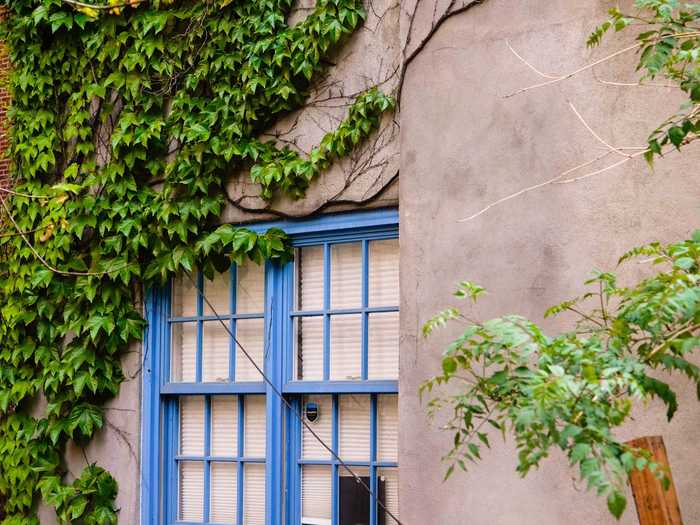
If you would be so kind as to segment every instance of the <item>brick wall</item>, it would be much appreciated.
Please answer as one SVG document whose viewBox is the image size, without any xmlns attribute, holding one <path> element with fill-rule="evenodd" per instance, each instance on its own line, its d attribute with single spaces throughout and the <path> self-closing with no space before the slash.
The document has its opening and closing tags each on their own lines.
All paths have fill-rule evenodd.
<svg viewBox="0 0 700 525">
<path fill-rule="evenodd" d="M 9 159 L 4 156 L 9 143 L 7 123 L 7 112 L 10 101 L 10 95 L 7 86 L 8 74 L 10 66 L 10 62 L 7 50 L 4 44 L 0 42 L 0 185 L 9 185 Z M 6 11 L 4 7 L 0 7 L 0 20 L 4 20 Z"/>
<path fill-rule="evenodd" d="M 7 73 L 9 70 L 9 58 L 6 47 L 0 41 L 0 186 L 9 186 L 9 159 L 5 158 L 3 154 L 8 145 L 7 124 L 7 111 L 10 99 L 7 87 Z M 4 519 L 5 515 L 4 504 L 4 498 L 0 495 L 0 519 Z M 5 17 L 7 8 L 0 6 L 0 23 Z"/>
</svg>

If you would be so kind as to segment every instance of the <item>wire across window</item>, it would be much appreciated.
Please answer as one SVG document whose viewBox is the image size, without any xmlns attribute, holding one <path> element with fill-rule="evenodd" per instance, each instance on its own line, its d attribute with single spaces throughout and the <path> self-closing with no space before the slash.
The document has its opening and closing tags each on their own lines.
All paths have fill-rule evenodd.
<svg viewBox="0 0 700 525">
<path fill-rule="evenodd" d="M 160 447 L 164 464 L 158 473 L 164 523 L 250 525 L 343 525 L 351 519 L 353 524 L 383 525 L 398 515 L 398 351 L 399 315 L 397 230 L 395 225 L 332 230 L 306 235 L 301 227 L 292 239 L 295 246 L 295 260 L 285 265 L 245 263 L 209 279 L 197 271 L 177 277 L 169 288 L 159 293 L 163 306 L 156 306 L 159 330 L 155 338 L 160 371 L 159 401 L 163 415 Z M 264 374 L 254 367 L 239 346 L 243 347 Z"/>
</svg>

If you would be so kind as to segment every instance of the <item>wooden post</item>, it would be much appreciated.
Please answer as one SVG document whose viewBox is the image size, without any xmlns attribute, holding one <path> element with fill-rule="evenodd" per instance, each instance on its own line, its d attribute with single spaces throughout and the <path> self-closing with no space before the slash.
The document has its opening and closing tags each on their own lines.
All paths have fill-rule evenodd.
<svg viewBox="0 0 700 525">
<path fill-rule="evenodd" d="M 670 484 L 668 490 L 664 490 L 660 481 L 647 468 L 642 471 L 634 470 L 630 475 L 630 482 L 636 505 L 640 525 L 683 525 L 677 496 L 671 473 L 667 455 L 662 436 L 650 436 L 640 438 L 627 442 L 629 446 L 646 449 L 651 453 L 653 461 L 663 467 L 667 467 Z"/>
</svg>

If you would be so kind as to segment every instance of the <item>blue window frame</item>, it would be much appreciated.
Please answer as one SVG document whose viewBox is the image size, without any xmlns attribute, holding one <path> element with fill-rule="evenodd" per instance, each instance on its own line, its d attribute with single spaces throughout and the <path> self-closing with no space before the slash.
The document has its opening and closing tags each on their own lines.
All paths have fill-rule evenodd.
<svg viewBox="0 0 700 525">
<path fill-rule="evenodd" d="M 237 313 L 237 268 L 231 267 L 228 300 L 218 298 L 222 307 L 217 318 L 197 293 L 195 303 L 173 312 L 171 287 L 147 291 L 146 312 L 149 324 L 144 347 L 142 423 L 142 477 L 141 524 L 214 523 L 222 515 L 228 516 L 226 523 L 262 523 L 246 516 L 246 476 L 264 470 L 264 524 L 300 525 L 304 518 L 306 482 L 324 497 L 330 498 L 328 520 L 312 518 L 308 525 L 339 525 L 347 487 L 341 463 L 330 454 L 307 454 L 309 434 L 295 414 L 313 412 L 327 436 L 327 444 L 369 484 L 373 494 L 385 503 L 395 489 L 398 464 L 394 448 L 396 439 L 398 379 L 387 351 L 387 339 L 375 335 L 375 327 L 386 326 L 398 332 L 398 294 L 391 295 L 391 305 L 376 299 L 382 274 L 374 271 L 373 247 L 398 238 L 398 213 L 394 209 L 323 216 L 311 219 L 269 222 L 250 226 L 261 231 L 277 226 L 288 232 L 297 251 L 295 261 L 282 266 L 268 263 L 264 269 L 264 302 L 262 310 Z M 237 368 L 247 366 L 231 338 L 228 349 L 227 376 L 210 379 L 205 328 L 222 318 L 233 334 L 238 334 L 238 324 L 256 320 L 263 323 L 264 344 L 259 356 L 270 385 L 258 378 L 238 377 Z M 300 266 L 306 252 L 315 254 L 307 259 L 316 265 L 312 276 L 322 271 L 322 282 L 308 287 L 313 304 L 308 307 L 300 297 L 302 282 Z M 187 484 L 188 475 L 203 487 L 202 505 L 183 513 L 178 483 Z M 256 454 L 248 454 L 247 435 L 259 436 L 260 428 L 250 428 L 245 414 L 260 414 L 259 402 L 264 399 L 264 454 L 258 443 Z M 175 373 L 171 352 L 173 337 L 187 329 L 193 342 L 177 359 L 181 369 Z M 369 509 L 369 525 L 391 524 L 375 499 L 365 495 Z M 219 477 L 235 485 L 230 502 L 223 501 L 215 486 Z M 190 420 L 196 422 L 198 448 L 193 452 L 185 444 Z M 209 297 L 204 277 L 197 274 L 196 285 Z M 354 435 L 364 456 L 353 456 Z M 221 446 L 220 436 L 235 433 L 235 438 Z M 344 282 L 341 275 L 349 272 L 362 277 Z M 336 301 L 347 290 L 353 300 Z M 195 404 L 199 418 L 186 416 Z M 340 353 L 336 348 L 351 348 L 350 354 Z M 274 393 L 282 391 L 289 406 Z M 228 414 L 224 425 L 217 414 Z"/>
</svg>

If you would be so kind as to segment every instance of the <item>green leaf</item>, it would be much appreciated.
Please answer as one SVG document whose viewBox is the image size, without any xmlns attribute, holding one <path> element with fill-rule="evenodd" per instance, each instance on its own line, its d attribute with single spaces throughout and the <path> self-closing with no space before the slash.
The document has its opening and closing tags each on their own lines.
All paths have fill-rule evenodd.
<svg viewBox="0 0 700 525">
<path fill-rule="evenodd" d="M 676 126 L 672 126 L 668 131 L 668 135 L 669 139 L 673 145 L 679 148 L 686 136 L 686 132 L 681 128 Z"/>
<path fill-rule="evenodd" d="M 611 514 L 617 519 L 619 519 L 623 513 L 626 507 L 627 503 L 626 497 L 620 492 L 614 489 L 608 496 L 607 502 L 608 508 Z"/>
</svg>

